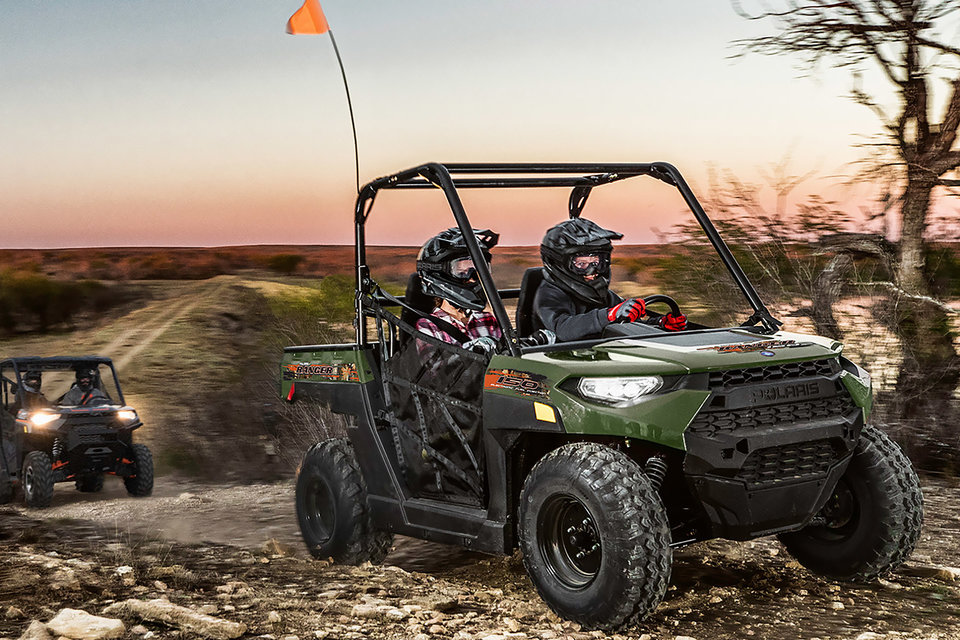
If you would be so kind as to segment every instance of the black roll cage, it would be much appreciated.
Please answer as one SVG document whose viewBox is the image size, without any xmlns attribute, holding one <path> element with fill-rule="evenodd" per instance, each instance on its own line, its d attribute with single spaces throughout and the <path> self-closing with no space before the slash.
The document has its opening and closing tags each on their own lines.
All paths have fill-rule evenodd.
<svg viewBox="0 0 960 640">
<path fill-rule="evenodd" d="M 35 369 L 42 371 L 65 371 L 74 370 L 82 366 L 87 366 L 97 369 L 101 365 L 107 366 L 110 370 L 120 405 L 126 404 L 114 364 L 110 358 L 101 356 L 70 356 L 50 357 L 26 356 L 7 358 L 0 362 L 0 372 L 11 368 L 15 379 L 10 381 L 17 385 L 17 397 L 22 396 L 23 390 L 22 377 L 29 370 Z"/>
<path fill-rule="evenodd" d="M 459 196 L 458 189 L 567 187 L 572 189 L 568 204 L 569 218 L 579 218 L 593 187 L 639 176 L 649 176 L 676 187 L 754 311 L 742 326 L 752 327 L 760 323 L 759 333 L 775 333 L 782 323 L 771 315 L 758 294 L 678 170 L 669 163 L 522 163 L 514 164 L 492 163 L 441 163 L 431 162 L 375 179 L 363 186 L 357 197 L 355 211 L 356 337 L 358 346 L 364 347 L 367 342 L 365 321 L 364 296 L 373 294 L 369 268 L 366 262 L 365 226 L 378 192 L 385 189 L 415 189 L 438 188 L 444 192 L 458 227 L 461 231 L 492 310 L 504 333 L 511 355 L 520 356 L 520 348 L 517 336 L 475 237 Z"/>
</svg>

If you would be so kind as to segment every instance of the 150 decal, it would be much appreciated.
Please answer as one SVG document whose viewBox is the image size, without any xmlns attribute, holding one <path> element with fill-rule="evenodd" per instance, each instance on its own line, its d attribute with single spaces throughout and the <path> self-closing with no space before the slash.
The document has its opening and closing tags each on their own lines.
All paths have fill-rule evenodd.
<svg viewBox="0 0 960 640">
<path fill-rule="evenodd" d="M 513 391 L 525 396 L 543 398 L 549 398 L 549 391 L 545 381 L 547 376 L 509 369 L 492 369 L 485 374 L 484 387 L 488 389 L 505 389 Z"/>
<path fill-rule="evenodd" d="M 341 381 L 360 382 L 356 364 L 352 363 L 336 364 L 317 364 L 295 363 L 284 366 L 283 375 L 283 380 L 299 380 L 317 377 L 324 378 L 333 381 Z"/>
</svg>

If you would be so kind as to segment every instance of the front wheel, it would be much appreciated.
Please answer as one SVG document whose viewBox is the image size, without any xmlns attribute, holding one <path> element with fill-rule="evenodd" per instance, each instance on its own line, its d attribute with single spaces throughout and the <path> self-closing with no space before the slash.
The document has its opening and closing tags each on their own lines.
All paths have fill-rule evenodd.
<svg viewBox="0 0 960 640">
<path fill-rule="evenodd" d="M 581 442 L 565 445 L 548 454 L 535 465 L 524 483 L 519 513 L 520 543 L 527 572 L 540 595 L 557 614 L 591 628 L 611 630 L 634 623 L 652 612 L 663 599 L 670 579 L 672 557 L 670 530 L 662 502 L 637 463 L 619 451 L 594 443 Z"/>
<path fill-rule="evenodd" d="M 51 459 L 44 451 L 31 451 L 25 457 L 22 469 L 21 479 L 25 502 L 29 507 L 43 508 L 48 507 L 51 503 L 54 490 L 54 482 Z"/>
<path fill-rule="evenodd" d="M 923 517 L 923 501 L 918 478 L 910 462 L 898 446 L 882 432 L 871 426 L 865 426 L 852 460 L 827 503 L 817 516 L 815 523 L 795 532 L 782 534 L 778 537 L 789 553 L 808 569 L 817 574 L 842 580 L 869 581 L 896 569 L 913 551 L 920 534 Z"/>
<path fill-rule="evenodd" d="M 136 497 L 143 497 L 151 495 L 154 483 L 154 472 L 152 454 L 149 448 L 142 444 L 133 444 L 132 449 L 133 461 L 133 474 L 124 478 L 124 484 L 129 495 Z"/>
<path fill-rule="evenodd" d="M 309 449 L 298 472 L 296 488 L 296 510 L 302 535 L 310 553 L 320 559 L 330 558 L 339 563 L 357 565 L 366 561 L 381 563 L 391 548 L 393 534 L 377 530 L 373 526 L 366 498 L 366 489 L 353 448 L 346 438 L 337 438 L 318 443 Z"/>
</svg>

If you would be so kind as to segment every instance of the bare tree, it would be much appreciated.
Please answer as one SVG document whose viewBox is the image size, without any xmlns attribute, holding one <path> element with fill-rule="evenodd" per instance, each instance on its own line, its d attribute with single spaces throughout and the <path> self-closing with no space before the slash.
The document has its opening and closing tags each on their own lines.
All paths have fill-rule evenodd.
<svg viewBox="0 0 960 640">
<path fill-rule="evenodd" d="M 746 8 L 747 0 L 732 0 L 735 9 L 747 19 L 773 23 L 774 34 L 736 42 L 742 51 L 773 55 L 785 54 L 797 56 L 803 69 L 811 71 L 821 63 L 850 70 L 855 80 L 851 98 L 875 112 L 882 124 L 882 142 L 874 150 L 872 176 L 886 176 L 888 192 L 879 202 L 882 216 L 891 210 L 899 217 L 900 239 L 893 247 L 881 236 L 850 235 L 832 238 L 837 257 L 823 285 L 839 282 L 856 256 L 874 256 L 888 261 L 892 281 L 869 284 L 886 298 L 878 314 L 897 329 L 905 352 L 895 396 L 890 399 L 891 417 L 923 427 L 913 427 L 921 438 L 930 433 L 932 441 L 944 442 L 944 433 L 958 434 L 954 422 L 958 415 L 952 398 L 960 377 L 960 360 L 954 347 L 948 320 L 952 310 L 933 296 L 926 271 L 927 237 L 937 233 L 943 222 L 933 210 L 938 197 L 957 193 L 960 162 L 960 37 L 947 31 L 960 20 L 960 0 L 757 0 L 756 8 Z M 877 68 L 892 88 L 892 96 L 863 89 L 863 71 L 869 67 Z"/>
<path fill-rule="evenodd" d="M 960 163 L 960 147 L 956 144 L 960 123 L 960 38 L 942 33 L 949 15 L 960 12 L 960 0 L 770 0 L 757 10 L 746 9 L 744 1 L 732 0 L 739 13 L 748 19 L 773 21 L 776 34 L 737 42 L 745 50 L 771 55 L 796 53 L 807 70 L 822 62 L 850 69 L 858 79 L 865 65 L 871 64 L 882 72 L 900 99 L 895 113 L 887 113 L 880 100 L 866 92 L 858 81 L 851 97 L 879 115 L 890 148 L 897 160 L 889 167 L 895 170 L 901 234 L 895 268 L 896 286 L 906 296 L 929 297 L 930 292 L 924 274 L 924 239 L 938 187 L 960 186 L 956 173 Z M 939 73 L 953 76 L 943 82 L 947 89 L 946 102 L 939 123 L 934 116 Z"/>
</svg>

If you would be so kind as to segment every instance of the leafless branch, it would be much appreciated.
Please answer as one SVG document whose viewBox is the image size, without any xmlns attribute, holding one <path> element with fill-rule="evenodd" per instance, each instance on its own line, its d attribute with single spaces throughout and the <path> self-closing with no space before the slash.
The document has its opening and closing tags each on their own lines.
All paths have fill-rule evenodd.
<svg viewBox="0 0 960 640">
<path fill-rule="evenodd" d="M 856 283 L 862 287 L 873 287 L 885 289 L 895 295 L 904 298 L 913 302 L 927 305 L 935 307 L 944 313 L 950 315 L 954 315 L 958 313 L 953 308 L 938 300 L 929 296 L 921 295 L 914 295 L 907 292 L 893 283 L 888 281 L 870 282 Z"/>
</svg>

